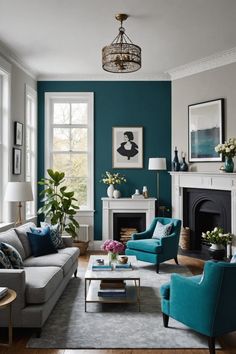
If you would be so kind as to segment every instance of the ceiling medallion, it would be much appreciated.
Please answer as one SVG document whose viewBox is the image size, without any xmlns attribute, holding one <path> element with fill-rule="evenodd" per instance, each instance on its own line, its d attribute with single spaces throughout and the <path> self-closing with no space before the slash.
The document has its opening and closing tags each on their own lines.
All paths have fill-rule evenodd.
<svg viewBox="0 0 236 354">
<path fill-rule="evenodd" d="M 114 17 L 121 23 L 118 34 L 110 45 L 106 46 L 102 49 L 102 66 L 104 70 L 113 73 L 129 73 L 137 71 L 141 68 L 141 49 L 138 45 L 133 44 L 129 37 L 125 33 L 125 29 L 123 26 L 123 22 L 128 18 L 128 14 L 119 14 Z"/>
</svg>

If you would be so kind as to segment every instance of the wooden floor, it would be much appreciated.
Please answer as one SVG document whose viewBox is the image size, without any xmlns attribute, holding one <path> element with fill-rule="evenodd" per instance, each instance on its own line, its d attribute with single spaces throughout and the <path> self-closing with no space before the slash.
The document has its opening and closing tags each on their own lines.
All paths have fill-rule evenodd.
<svg viewBox="0 0 236 354">
<path fill-rule="evenodd" d="M 27 349 L 26 344 L 32 333 L 32 330 L 20 329 L 18 330 L 14 330 L 13 334 L 14 338 L 13 344 L 11 348 L 4 347 L 0 347 L 0 354 L 59 354 L 144 354 L 142 353 L 149 354 L 208 354 L 209 350 L 195 349 L 145 349 L 119 349 L 87 350 L 79 349 L 75 350 L 53 349 Z M 219 354 L 236 354 L 236 333 L 219 338 L 219 340 L 223 350 L 217 350 L 216 353 Z M 179 262 L 184 265 L 188 267 L 193 274 L 201 274 L 204 263 L 202 260 L 192 258 L 184 256 L 179 256 Z M 89 258 L 89 254 L 86 256 L 81 256 L 79 260 L 80 264 L 85 266 L 87 263 Z"/>
</svg>

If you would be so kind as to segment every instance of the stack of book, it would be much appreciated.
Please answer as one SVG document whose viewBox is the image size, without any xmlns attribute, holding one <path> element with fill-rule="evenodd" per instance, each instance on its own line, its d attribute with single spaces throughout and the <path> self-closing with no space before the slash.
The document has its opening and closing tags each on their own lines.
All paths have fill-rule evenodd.
<svg viewBox="0 0 236 354">
<path fill-rule="evenodd" d="M 135 233 L 136 233 L 139 231 L 135 228 L 128 227 L 126 228 L 121 228 L 120 233 L 120 241 L 125 244 L 128 241 L 132 238 L 132 234 Z"/>
<path fill-rule="evenodd" d="M 117 270 L 132 270 L 132 266 L 130 262 L 124 264 L 120 263 L 115 264 L 114 269 Z"/>
<path fill-rule="evenodd" d="M 101 297 L 125 297 L 126 295 L 126 285 L 124 281 L 124 280 L 119 279 L 115 279 L 111 280 L 103 279 L 105 280 L 101 280 L 100 286 L 100 290 L 98 292 L 98 296 Z"/>
<path fill-rule="evenodd" d="M 95 261 L 92 266 L 92 270 L 95 271 L 111 271 L 113 269 L 112 265 L 104 263 L 97 262 Z"/>
</svg>

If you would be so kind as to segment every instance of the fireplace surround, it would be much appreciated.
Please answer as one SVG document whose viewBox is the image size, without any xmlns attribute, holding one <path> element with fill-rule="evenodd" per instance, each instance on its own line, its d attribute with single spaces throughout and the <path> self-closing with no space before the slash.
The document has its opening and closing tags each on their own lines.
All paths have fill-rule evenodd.
<svg viewBox="0 0 236 354">
<path fill-rule="evenodd" d="M 203 193 L 207 190 L 213 192 L 213 195 L 221 191 L 228 191 L 226 199 L 227 199 L 230 206 L 228 207 L 222 207 L 220 199 L 218 199 L 215 206 L 213 206 L 211 198 L 205 198 L 205 206 L 202 202 L 202 211 L 200 207 L 200 211 L 204 214 L 207 210 L 213 212 L 208 214 L 208 217 L 211 218 L 207 227 L 211 226 L 210 222 L 214 225 L 214 222 L 222 222 L 224 227 L 233 234 L 233 251 L 236 252 L 236 177 L 236 173 L 229 173 L 197 172 L 170 172 L 172 179 L 172 217 L 181 219 L 187 227 L 185 217 L 186 209 L 184 204 L 186 196 L 186 190 L 191 189 L 198 189 L 198 192 Z M 217 219 L 221 211 L 225 219 L 225 214 L 230 214 L 227 220 Z M 196 247 L 195 241 L 193 240 L 192 246 Z M 190 230 L 193 232 L 196 230 Z"/>
</svg>

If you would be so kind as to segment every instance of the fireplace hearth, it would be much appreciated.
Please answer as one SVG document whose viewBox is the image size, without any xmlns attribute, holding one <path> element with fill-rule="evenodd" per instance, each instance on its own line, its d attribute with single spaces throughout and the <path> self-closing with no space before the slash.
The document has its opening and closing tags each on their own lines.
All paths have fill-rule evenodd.
<svg viewBox="0 0 236 354">
<path fill-rule="evenodd" d="M 227 232 L 231 232 L 231 194 L 229 191 L 215 190 L 192 188 L 183 188 L 183 225 L 190 227 L 190 246 L 192 250 L 201 250 L 201 233 L 214 229 L 215 226 L 222 227 Z"/>
</svg>

